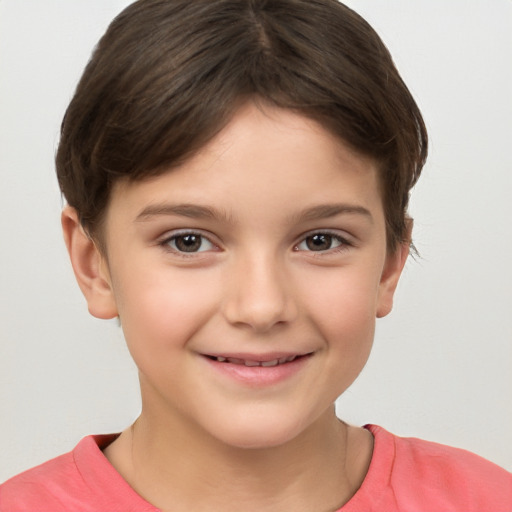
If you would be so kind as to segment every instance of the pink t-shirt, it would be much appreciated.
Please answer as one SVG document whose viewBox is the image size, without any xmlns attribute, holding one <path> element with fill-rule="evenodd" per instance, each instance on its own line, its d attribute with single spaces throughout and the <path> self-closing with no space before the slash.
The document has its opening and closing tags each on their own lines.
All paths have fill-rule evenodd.
<svg viewBox="0 0 512 512">
<path fill-rule="evenodd" d="M 466 451 L 412 438 L 400 438 L 389 433 L 380 427 L 371 425 L 366 427 L 371 431 L 375 439 L 374 452 L 368 473 L 361 487 L 348 503 L 343 506 L 340 512 L 512 512 L 512 474 L 481 458 Z M 101 449 L 114 440 L 116 435 L 104 436 L 90 436 L 83 439 L 72 452 L 68 453 L 12 478 L 0 486 L 0 512 L 159 512 L 156 508 L 139 496 L 122 478 L 104 456 Z"/>
</svg>

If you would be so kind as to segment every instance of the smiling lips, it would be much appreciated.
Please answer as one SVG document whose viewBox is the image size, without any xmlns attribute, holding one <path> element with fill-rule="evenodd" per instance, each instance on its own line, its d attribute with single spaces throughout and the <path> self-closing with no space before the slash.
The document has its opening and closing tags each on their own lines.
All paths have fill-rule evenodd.
<svg viewBox="0 0 512 512">
<path fill-rule="evenodd" d="M 240 358 L 234 357 L 212 356 L 207 356 L 214 360 L 220 362 L 228 363 L 250 367 L 271 367 L 276 366 L 294 361 L 297 357 L 304 357 L 299 355 L 290 355 L 292 356 L 287 356 L 276 358 L 269 360 L 260 360 Z"/>
<path fill-rule="evenodd" d="M 306 365 L 308 360 L 313 356 L 314 352 L 302 353 L 278 352 L 266 353 L 268 354 L 240 353 L 202 354 L 204 358 L 212 369 L 238 385 L 248 386 L 252 388 L 266 388 L 287 380 L 301 371 Z"/>
</svg>

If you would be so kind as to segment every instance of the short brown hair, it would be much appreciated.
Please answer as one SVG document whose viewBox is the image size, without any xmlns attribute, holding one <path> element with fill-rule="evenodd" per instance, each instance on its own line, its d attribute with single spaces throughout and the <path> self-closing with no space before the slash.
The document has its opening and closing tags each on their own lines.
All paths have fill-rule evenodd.
<svg viewBox="0 0 512 512">
<path fill-rule="evenodd" d="M 353 11 L 336 0 L 138 0 L 115 18 L 98 44 L 85 70 L 63 120 L 56 162 L 59 184 L 68 204 L 77 210 L 82 225 L 93 236 L 98 233 L 113 183 L 122 178 L 137 180 L 164 172 L 184 161 L 205 144 L 227 124 L 241 102 L 253 99 L 298 112 L 315 120 L 361 153 L 374 158 L 379 164 L 382 195 L 387 226 L 388 249 L 394 249 L 407 235 L 406 221 L 409 192 L 419 176 L 427 155 L 427 134 L 421 113 L 395 67 L 388 50 L 370 25 Z"/>
</svg>

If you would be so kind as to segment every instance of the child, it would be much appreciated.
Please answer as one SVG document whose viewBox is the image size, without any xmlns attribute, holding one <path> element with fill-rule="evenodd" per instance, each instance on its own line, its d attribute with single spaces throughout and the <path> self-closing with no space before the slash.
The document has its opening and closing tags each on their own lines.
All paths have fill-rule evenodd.
<svg viewBox="0 0 512 512">
<path fill-rule="evenodd" d="M 140 0 L 113 21 L 87 67 L 63 122 L 57 161 L 59 183 L 67 201 L 61 222 L 74 271 L 91 313 L 98 318 L 118 318 L 140 375 L 143 410 L 136 423 L 119 435 L 85 437 L 72 452 L 7 481 L 0 489 L 0 511 L 134 510 L 395 511 L 512 510 L 512 478 L 509 473 L 467 452 L 413 439 L 398 438 L 377 426 L 352 427 L 335 417 L 334 402 L 356 378 L 370 355 L 376 318 L 390 313 L 394 292 L 409 251 L 412 223 L 407 214 L 409 191 L 418 178 L 427 154 L 427 136 L 421 115 L 378 36 L 359 16 L 334 0 Z"/>
</svg>

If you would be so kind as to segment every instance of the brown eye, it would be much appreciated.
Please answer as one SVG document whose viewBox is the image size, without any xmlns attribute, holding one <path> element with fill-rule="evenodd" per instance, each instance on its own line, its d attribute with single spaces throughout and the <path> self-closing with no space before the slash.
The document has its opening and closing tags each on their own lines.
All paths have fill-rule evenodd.
<svg viewBox="0 0 512 512">
<path fill-rule="evenodd" d="M 175 238 L 175 244 L 177 249 L 183 252 L 195 252 L 199 250 L 201 246 L 202 242 L 201 237 L 197 235 L 186 235 L 180 236 Z"/>
<path fill-rule="evenodd" d="M 213 244 L 203 236 L 193 233 L 186 233 L 182 235 L 177 235 L 170 238 L 166 244 L 170 246 L 175 252 L 189 253 L 193 253 L 207 251 L 213 249 Z"/>
<path fill-rule="evenodd" d="M 307 246 L 309 250 L 314 251 L 322 251 L 330 249 L 332 244 L 332 236 L 327 234 L 315 234 L 315 235 L 307 237 L 305 241 Z"/>
<path fill-rule="evenodd" d="M 296 246 L 296 250 L 301 251 L 322 252 L 331 250 L 342 246 L 349 245 L 344 239 L 333 234 L 319 232 L 306 237 Z"/>
</svg>

